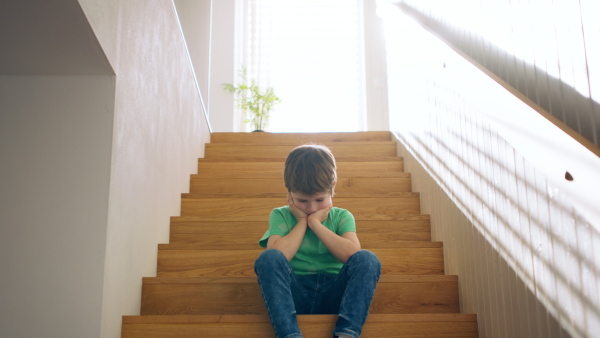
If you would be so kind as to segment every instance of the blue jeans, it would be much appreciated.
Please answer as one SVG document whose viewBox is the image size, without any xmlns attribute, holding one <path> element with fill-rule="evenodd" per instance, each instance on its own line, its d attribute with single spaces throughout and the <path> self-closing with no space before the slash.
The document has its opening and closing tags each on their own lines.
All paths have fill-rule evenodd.
<svg viewBox="0 0 600 338">
<path fill-rule="evenodd" d="M 292 338 L 303 337 L 298 326 L 296 314 L 339 314 L 333 335 L 344 334 L 359 338 L 368 313 L 378 279 L 380 275 L 381 265 L 376 255 L 369 251 L 361 250 L 352 255 L 344 265 L 338 274 L 327 274 L 297 275 L 292 271 L 292 267 L 281 251 L 274 249 L 262 251 L 255 263 L 255 270 L 265 303 L 277 338 Z"/>
</svg>

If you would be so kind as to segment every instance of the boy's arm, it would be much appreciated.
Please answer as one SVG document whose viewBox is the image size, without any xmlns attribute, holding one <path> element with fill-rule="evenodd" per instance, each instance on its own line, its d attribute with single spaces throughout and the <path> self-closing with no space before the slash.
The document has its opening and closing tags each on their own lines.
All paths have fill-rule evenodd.
<svg viewBox="0 0 600 338">
<path fill-rule="evenodd" d="M 296 207 L 291 200 L 288 194 L 288 203 L 290 203 L 290 210 L 296 218 L 298 222 L 294 228 L 289 233 L 284 236 L 276 235 L 271 235 L 268 240 L 267 245 L 267 249 L 276 249 L 282 252 L 289 261 L 295 256 L 303 240 L 308 225 L 307 215 Z"/>
<path fill-rule="evenodd" d="M 334 257 L 344 263 L 355 253 L 361 249 L 361 245 L 355 231 L 344 232 L 341 236 L 333 232 L 322 224 L 322 223 L 327 217 L 331 207 L 317 211 L 308 217 L 308 226 L 317 236 Z"/>
<path fill-rule="evenodd" d="M 267 249 L 276 249 L 282 252 L 289 262 L 296 254 L 301 244 L 305 234 L 307 227 L 307 222 L 305 217 L 304 219 L 299 221 L 297 225 L 285 236 L 273 235 L 270 236 L 267 243 Z"/>
</svg>

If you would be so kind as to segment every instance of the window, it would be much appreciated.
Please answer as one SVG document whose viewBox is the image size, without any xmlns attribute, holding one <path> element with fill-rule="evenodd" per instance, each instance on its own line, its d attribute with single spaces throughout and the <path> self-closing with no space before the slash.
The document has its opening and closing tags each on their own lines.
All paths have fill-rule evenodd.
<svg viewBox="0 0 600 338">
<path fill-rule="evenodd" d="M 365 130 L 366 113 L 363 23 L 363 0 L 239 0 L 242 23 L 238 28 L 236 67 L 245 66 L 250 77 L 256 78 L 262 86 L 271 86 L 282 100 L 271 116 L 268 132 L 324 132 Z"/>
</svg>

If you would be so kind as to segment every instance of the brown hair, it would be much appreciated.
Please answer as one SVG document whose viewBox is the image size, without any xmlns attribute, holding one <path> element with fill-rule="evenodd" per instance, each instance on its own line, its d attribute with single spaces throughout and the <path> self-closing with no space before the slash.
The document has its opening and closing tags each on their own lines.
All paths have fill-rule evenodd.
<svg viewBox="0 0 600 338">
<path fill-rule="evenodd" d="M 307 144 L 295 148 L 289 153 L 285 163 L 284 174 L 284 183 L 289 192 L 297 192 L 308 195 L 332 191 L 337 179 L 335 158 L 329 149 L 324 145 Z"/>
</svg>

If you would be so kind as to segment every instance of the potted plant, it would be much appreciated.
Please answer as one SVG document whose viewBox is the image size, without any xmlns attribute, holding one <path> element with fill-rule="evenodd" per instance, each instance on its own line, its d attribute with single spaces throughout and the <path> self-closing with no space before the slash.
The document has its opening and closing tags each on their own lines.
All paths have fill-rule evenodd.
<svg viewBox="0 0 600 338">
<path fill-rule="evenodd" d="M 281 101 L 274 93 L 273 87 L 270 87 L 261 92 L 259 85 L 255 79 L 248 80 L 246 69 L 242 68 L 240 72 L 241 76 L 241 82 L 237 84 L 223 84 L 225 90 L 235 94 L 235 99 L 239 108 L 241 108 L 247 119 L 243 122 L 251 124 L 255 131 L 264 131 L 272 110 L 275 105 Z"/>
</svg>

